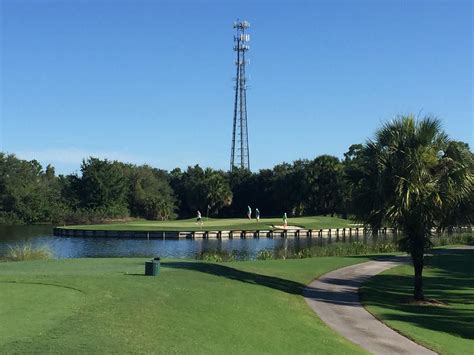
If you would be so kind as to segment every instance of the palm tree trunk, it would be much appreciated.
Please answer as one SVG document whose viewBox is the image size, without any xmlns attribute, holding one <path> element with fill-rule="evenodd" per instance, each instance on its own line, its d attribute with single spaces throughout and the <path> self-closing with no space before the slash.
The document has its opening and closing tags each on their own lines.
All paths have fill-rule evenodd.
<svg viewBox="0 0 474 355">
<path fill-rule="evenodd" d="M 420 250 L 413 250 L 411 254 L 414 267 L 414 301 L 424 301 L 423 282 L 422 275 L 424 264 L 424 255 L 423 249 Z"/>
</svg>

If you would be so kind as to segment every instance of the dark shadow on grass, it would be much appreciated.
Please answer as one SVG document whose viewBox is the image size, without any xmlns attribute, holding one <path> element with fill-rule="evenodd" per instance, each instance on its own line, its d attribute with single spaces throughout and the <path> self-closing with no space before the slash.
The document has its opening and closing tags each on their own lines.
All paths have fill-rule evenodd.
<svg viewBox="0 0 474 355">
<path fill-rule="evenodd" d="M 272 288 L 287 293 L 294 294 L 321 300 L 325 302 L 337 304 L 350 305 L 360 308 L 359 298 L 357 289 L 353 290 L 349 289 L 343 293 L 326 291 L 312 288 L 300 283 L 276 277 L 258 274 L 239 270 L 222 264 L 218 264 L 203 262 L 161 262 L 162 267 L 166 267 L 178 269 L 184 269 L 206 273 L 238 281 Z M 367 276 L 362 276 L 357 280 L 326 279 L 327 282 L 345 286 L 349 288 L 357 287 L 367 280 Z M 368 257 L 379 260 L 395 260 L 400 261 L 400 257 L 392 255 L 374 255 Z M 366 258 L 369 256 L 360 256 L 360 258 Z"/>
<path fill-rule="evenodd" d="M 201 272 L 237 281 L 266 287 L 270 288 L 291 294 L 301 295 L 305 285 L 300 283 L 276 277 L 263 275 L 239 270 L 224 265 L 200 262 L 163 262 L 161 266 L 167 268 L 183 269 Z"/>
<path fill-rule="evenodd" d="M 442 307 L 424 306 L 410 306 L 412 307 L 423 308 L 422 310 L 412 311 L 411 315 L 397 314 L 384 314 L 384 319 L 389 320 L 393 320 L 407 322 L 418 325 L 418 326 L 441 332 L 447 333 L 467 339 L 474 339 L 474 311 L 470 310 L 456 310 Z"/>
<path fill-rule="evenodd" d="M 434 299 L 446 303 L 446 306 L 408 304 L 413 292 L 413 275 L 400 275 L 382 274 L 375 277 L 362 287 L 362 299 L 365 305 L 381 307 L 387 310 L 379 313 L 384 320 L 393 320 L 405 322 L 416 326 L 450 334 L 469 339 L 474 339 L 474 309 L 462 309 L 463 305 L 472 305 L 474 301 L 474 250 L 467 250 L 450 249 L 446 252 L 440 253 L 427 257 L 424 281 L 425 298 Z"/>
<path fill-rule="evenodd" d="M 374 302 L 370 301 L 364 303 L 367 305 L 374 305 L 386 308 L 396 312 L 383 312 L 380 314 L 383 320 L 393 320 L 415 325 L 420 327 L 469 339 L 474 339 L 474 310 L 464 309 L 455 309 L 448 306 L 416 305 L 403 303 L 393 304 L 388 304 L 384 302 Z M 399 295 L 401 300 L 406 295 Z"/>
</svg>

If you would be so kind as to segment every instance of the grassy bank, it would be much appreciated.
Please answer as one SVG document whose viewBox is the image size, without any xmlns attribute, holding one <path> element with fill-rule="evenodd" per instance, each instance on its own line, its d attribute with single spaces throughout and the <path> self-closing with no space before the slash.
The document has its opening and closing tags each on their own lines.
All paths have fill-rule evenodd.
<svg viewBox="0 0 474 355">
<path fill-rule="evenodd" d="M 121 223 L 90 225 L 82 225 L 68 226 L 64 228 L 92 230 L 125 230 L 138 231 L 142 230 L 149 231 L 188 231 L 211 230 L 272 230 L 274 225 L 283 225 L 282 218 L 263 218 L 258 224 L 254 219 L 250 220 L 243 218 L 216 219 L 212 218 L 203 218 L 203 225 L 196 224 L 196 219 L 163 221 L 155 221 L 143 220 Z M 312 216 L 308 217 L 288 218 L 288 225 L 297 226 L 309 229 L 332 228 L 341 228 L 354 227 L 353 222 L 351 220 L 325 216 Z"/>
<path fill-rule="evenodd" d="M 317 259 L 261 261 L 220 264 L 175 260 L 164 260 L 159 277 L 143 277 L 144 259 L 78 259 L 0 263 L 0 319 L 0 352 L 88 352 L 219 353 L 315 353 L 363 353 L 361 349 L 337 335 L 313 314 L 300 294 L 302 287 L 314 277 L 330 270 L 366 260 L 366 258 L 343 258 L 330 257 Z"/>
<path fill-rule="evenodd" d="M 474 250 L 465 251 L 461 250 L 450 249 L 444 250 L 429 258 L 424 274 L 425 296 L 440 303 L 432 305 L 415 305 L 409 303 L 412 292 L 413 269 L 409 266 L 398 267 L 387 271 L 371 279 L 362 289 L 362 301 L 370 312 L 396 330 L 422 344 L 442 354 L 466 354 L 471 353 L 474 346 Z"/>
</svg>

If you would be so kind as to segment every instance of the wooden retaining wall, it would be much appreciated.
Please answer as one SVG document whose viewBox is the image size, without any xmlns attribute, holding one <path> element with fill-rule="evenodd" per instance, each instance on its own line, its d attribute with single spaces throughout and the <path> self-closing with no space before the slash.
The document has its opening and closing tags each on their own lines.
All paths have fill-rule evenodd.
<svg viewBox="0 0 474 355">
<path fill-rule="evenodd" d="M 73 229 L 57 227 L 53 229 L 54 236 L 69 237 L 90 237 L 113 238 L 129 238 L 152 239 L 221 239 L 254 238 L 273 238 L 277 237 L 281 238 L 292 237 L 312 237 L 327 238 L 329 242 L 333 241 L 337 242 L 356 241 L 361 237 L 372 235 L 371 230 L 366 228 L 359 228 L 311 229 L 264 230 L 254 231 L 241 231 L 239 230 L 229 231 L 132 231 L 96 230 Z M 447 231 L 449 233 L 454 233 L 473 232 L 472 226 L 463 226 L 461 227 L 454 227 Z M 400 232 L 393 228 L 384 228 L 379 231 L 379 235 L 396 235 Z"/>
</svg>

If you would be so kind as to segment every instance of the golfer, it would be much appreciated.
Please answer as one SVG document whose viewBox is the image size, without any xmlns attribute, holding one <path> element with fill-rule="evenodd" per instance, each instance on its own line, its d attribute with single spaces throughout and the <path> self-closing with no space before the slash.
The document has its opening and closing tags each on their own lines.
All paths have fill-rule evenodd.
<svg viewBox="0 0 474 355">
<path fill-rule="evenodd" d="M 196 224 L 199 223 L 202 225 L 203 221 L 202 223 L 202 218 L 201 213 L 198 209 L 197 211 L 197 217 Z"/>
<path fill-rule="evenodd" d="M 252 210 L 250 206 L 248 206 L 247 216 L 250 221 L 251 218 Z"/>
<path fill-rule="evenodd" d="M 256 208 L 255 213 L 256 219 L 258 224 L 260 217 L 260 213 L 258 208 Z"/>
<path fill-rule="evenodd" d="M 287 213 L 285 212 L 283 216 L 283 220 L 284 228 L 287 228 Z"/>
</svg>

